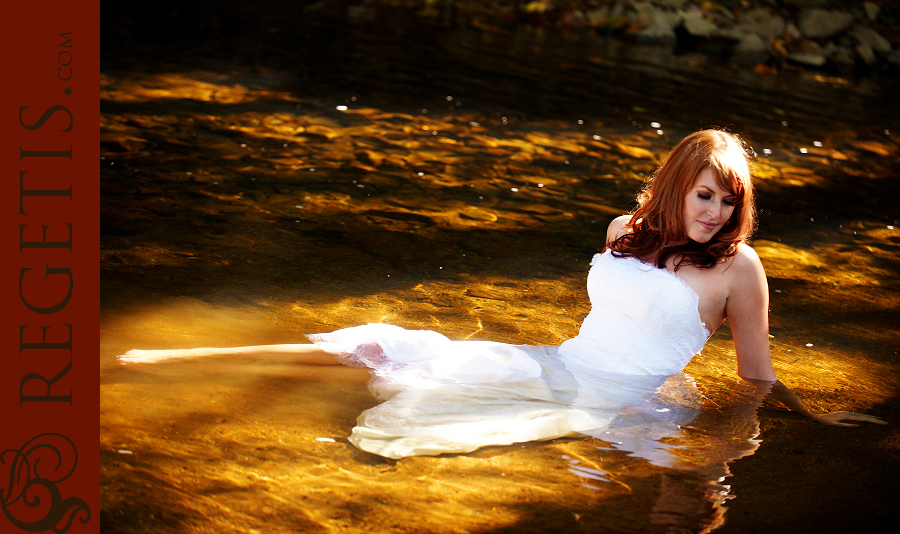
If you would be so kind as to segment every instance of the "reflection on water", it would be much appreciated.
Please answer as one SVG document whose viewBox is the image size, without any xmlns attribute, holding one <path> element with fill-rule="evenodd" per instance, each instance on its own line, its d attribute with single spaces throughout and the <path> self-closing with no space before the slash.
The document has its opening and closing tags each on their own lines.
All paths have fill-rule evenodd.
<svg viewBox="0 0 900 534">
<path fill-rule="evenodd" d="M 660 475 L 659 494 L 650 510 L 646 511 L 650 524 L 683 531 L 708 532 L 723 525 L 725 511 L 723 506 L 732 496 L 725 480 L 732 475 L 727 465 L 736 460 L 753 454 L 758 447 L 760 430 L 757 411 L 771 388 L 742 383 L 722 384 L 722 391 L 730 400 L 714 409 L 704 403 L 691 376 L 682 374 L 671 377 L 655 397 L 643 405 L 629 407 L 607 428 L 595 435 L 606 443 L 597 447 L 597 451 L 622 451 L 630 457 L 643 459 L 655 466 L 666 468 Z M 580 460 L 564 455 L 569 465 L 569 471 L 584 479 L 583 487 L 598 490 L 597 481 L 609 483 L 612 477 L 601 468 L 582 466 Z M 603 454 L 595 457 L 602 462 Z"/>
<path fill-rule="evenodd" d="M 764 393 L 735 379 L 729 330 L 717 332 L 704 352 L 654 400 L 652 412 L 626 411 L 606 435 L 485 449 L 468 455 L 390 461 L 359 451 L 345 440 L 359 413 L 375 405 L 360 368 L 272 365 L 240 360 L 185 361 L 136 370 L 118 368 L 113 357 L 129 349 L 295 343 L 305 334 L 378 321 L 439 331 L 451 338 L 554 345 L 574 335 L 588 308 L 584 276 L 609 220 L 631 208 L 635 192 L 671 146 L 699 125 L 725 125 L 743 134 L 756 150 L 761 214 L 756 247 L 770 276 L 772 355 L 779 375 L 817 411 L 851 408 L 898 420 L 898 204 L 898 113 L 886 85 L 841 83 L 802 74 L 763 78 L 662 51 L 539 34 L 385 26 L 380 34 L 349 26 L 336 33 L 314 26 L 235 35 L 225 59 L 189 36 L 211 37 L 213 25 L 192 29 L 168 45 L 128 41 L 138 22 L 116 18 L 118 47 L 105 50 L 102 96 L 102 235 L 101 472 L 104 532 L 540 532 L 579 529 L 591 532 L 813 531 L 866 530 L 894 519 L 888 473 L 898 465 L 900 437 L 893 427 L 838 429 L 817 426 L 763 401 Z"/>
</svg>

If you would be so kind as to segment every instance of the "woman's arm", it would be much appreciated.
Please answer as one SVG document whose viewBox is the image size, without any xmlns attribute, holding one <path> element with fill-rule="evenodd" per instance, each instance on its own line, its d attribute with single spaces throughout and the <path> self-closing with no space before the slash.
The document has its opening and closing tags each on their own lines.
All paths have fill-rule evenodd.
<svg viewBox="0 0 900 534">
<path fill-rule="evenodd" d="M 748 246 L 742 244 L 730 268 L 734 270 L 730 278 L 729 292 L 726 302 L 726 315 L 731 327 L 737 355 L 738 375 L 745 380 L 760 386 L 770 387 L 769 395 L 793 411 L 824 424 L 844 426 L 858 426 L 853 424 L 840 422 L 844 420 L 862 421 L 886 424 L 882 419 L 867 415 L 844 411 L 825 414 L 815 414 L 790 389 L 777 379 L 771 360 L 768 337 L 768 286 L 764 270 L 757 254 Z"/>
<path fill-rule="evenodd" d="M 731 271 L 727 296 L 725 314 L 732 331 L 737 357 L 738 376 L 746 380 L 762 380 L 772 382 L 777 380 L 769 352 L 768 323 L 768 287 L 765 272 L 757 254 L 748 245 L 740 245 L 738 253 L 727 268 Z"/>
<path fill-rule="evenodd" d="M 824 424 L 849 427 L 856 427 L 856 424 L 841 422 L 845 420 L 869 422 L 879 424 L 887 424 L 887 422 L 876 417 L 855 412 L 841 411 L 823 414 L 817 414 L 811 411 L 797 395 L 780 381 L 773 382 L 753 380 L 747 380 L 762 389 L 766 389 L 768 396 L 777 400 L 790 409 L 806 417 Z"/>
</svg>

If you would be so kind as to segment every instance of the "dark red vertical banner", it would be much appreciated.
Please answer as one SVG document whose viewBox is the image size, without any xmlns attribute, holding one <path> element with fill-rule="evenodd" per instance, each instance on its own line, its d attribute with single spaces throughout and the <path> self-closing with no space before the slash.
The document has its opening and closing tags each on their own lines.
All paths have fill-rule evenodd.
<svg viewBox="0 0 900 534">
<path fill-rule="evenodd" d="M 99 106 L 99 0 L 70 2 L 54 1 L 4 3 L 1 33 L 5 55 L 0 103 L 0 163 L 2 170 L 0 201 L 0 300 L 0 486 L 0 529 L 1 533 L 39 532 L 99 533 Z"/>
</svg>

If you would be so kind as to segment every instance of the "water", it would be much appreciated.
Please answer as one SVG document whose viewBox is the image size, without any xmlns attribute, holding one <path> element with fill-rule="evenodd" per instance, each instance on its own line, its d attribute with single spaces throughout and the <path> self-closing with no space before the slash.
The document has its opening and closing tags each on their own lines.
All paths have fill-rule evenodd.
<svg viewBox="0 0 900 534">
<path fill-rule="evenodd" d="M 634 195 L 671 146 L 699 126 L 719 125 L 742 134 L 757 151 L 760 225 L 754 244 L 770 276 L 772 354 L 779 376 L 817 411 L 851 409 L 897 421 L 898 191 L 898 113 L 894 80 L 848 80 L 797 71 L 764 78 L 699 54 L 676 55 L 664 48 L 633 47 L 587 35 L 409 24 L 396 18 L 307 22 L 289 4 L 264 11 L 199 4 L 196 16 L 163 10 L 137 15 L 105 8 L 101 122 L 102 236 L 101 456 L 103 532 L 545 532 L 576 529 L 592 532 L 870 531 L 897 524 L 895 488 L 900 437 L 894 427 L 828 428 L 789 414 L 735 377 L 729 331 L 723 327 L 686 371 L 697 383 L 698 418 L 672 438 L 674 465 L 665 468 L 592 437 L 491 448 L 459 456 L 387 460 L 358 451 L 344 440 L 359 413 L 374 404 L 361 369 L 278 365 L 236 360 L 182 362 L 135 370 L 118 368 L 114 356 L 130 349 L 295 343 L 305 334 L 376 321 L 437 330 L 451 338 L 554 345 L 573 335 L 589 307 L 584 286 L 588 259 L 601 247 L 607 222 L 632 207 Z"/>
</svg>

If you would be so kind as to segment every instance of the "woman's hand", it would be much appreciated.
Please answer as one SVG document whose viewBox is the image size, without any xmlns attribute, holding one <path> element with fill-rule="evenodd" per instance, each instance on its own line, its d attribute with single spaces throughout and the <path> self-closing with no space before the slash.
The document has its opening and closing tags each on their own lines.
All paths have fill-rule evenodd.
<svg viewBox="0 0 900 534">
<path fill-rule="evenodd" d="M 846 420 L 853 421 L 860 421 L 884 425 L 888 423 L 878 417 L 849 411 L 841 411 L 826 414 L 815 414 L 817 415 L 813 418 L 823 424 L 850 427 L 856 427 L 860 425 L 842 422 Z"/>
<path fill-rule="evenodd" d="M 813 413 L 789 388 L 779 381 L 771 382 L 753 379 L 744 379 L 760 388 L 773 398 L 779 401 L 791 410 L 811 419 L 827 425 L 850 427 L 856 427 L 860 425 L 844 422 L 845 421 L 858 421 L 883 425 L 889 423 L 877 417 L 850 411 L 841 411 L 823 414 Z"/>
</svg>

